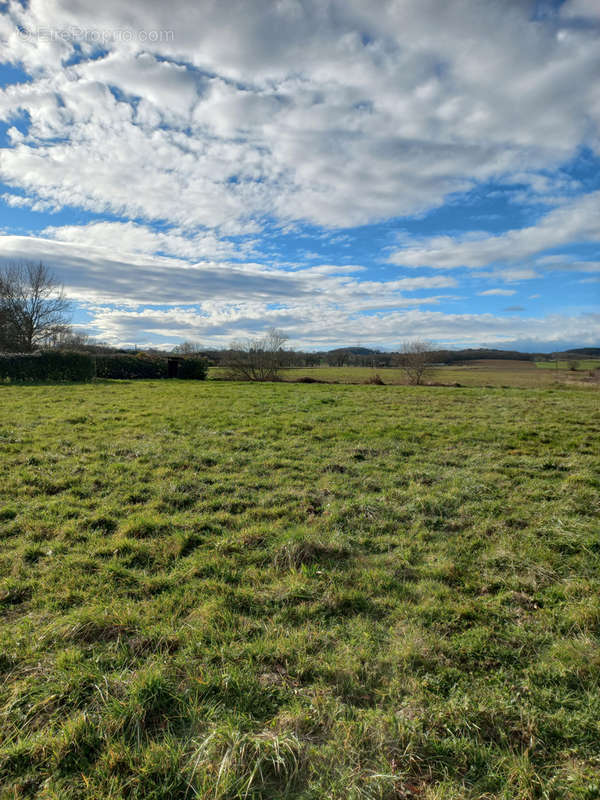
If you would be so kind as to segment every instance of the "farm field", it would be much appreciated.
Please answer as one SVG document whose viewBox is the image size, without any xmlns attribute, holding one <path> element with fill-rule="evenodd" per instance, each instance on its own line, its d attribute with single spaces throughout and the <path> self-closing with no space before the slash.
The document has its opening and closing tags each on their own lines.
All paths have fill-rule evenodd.
<svg viewBox="0 0 600 800">
<path fill-rule="evenodd" d="M 476 387 L 503 387 L 525 388 L 546 387 L 577 383 L 598 383 L 597 377 L 590 377 L 589 372 L 599 366 L 600 362 L 591 360 L 579 362 L 579 368 L 575 371 L 568 370 L 565 362 L 564 368 L 557 368 L 544 362 L 535 362 L 488 359 L 469 363 L 463 366 L 445 366 L 433 367 L 427 372 L 426 383 L 451 384 L 459 383 L 463 386 Z M 319 367 L 302 367 L 282 370 L 281 376 L 282 380 L 292 382 L 307 377 L 326 382 L 356 384 L 367 383 L 374 375 L 379 375 L 386 385 L 403 385 L 407 384 L 405 372 L 401 368 L 347 366 L 339 367 L 321 366 Z M 228 369 L 221 367 L 211 367 L 209 371 L 209 379 L 219 380 L 226 376 Z"/>
<path fill-rule="evenodd" d="M 249 798 L 271 800 L 418 799 L 589 800 L 600 796 L 600 475 L 598 390 L 582 384 L 524 388 L 468 388 L 157 381 L 108 381 L 84 385 L 0 387 L 1 494 L 0 499 L 0 799 L 155 800 Z"/>
<path fill-rule="evenodd" d="M 574 361 L 577 371 L 582 370 L 600 369 L 600 359 L 595 358 L 583 358 L 579 359 L 575 358 Z M 542 361 L 536 362 L 536 366 L 540 368 L 551 369 L 569 369 L 569 362 L 564 360 L 559 360 L 557 368 L 556 362 L 546 361 Z"/>
</svg>

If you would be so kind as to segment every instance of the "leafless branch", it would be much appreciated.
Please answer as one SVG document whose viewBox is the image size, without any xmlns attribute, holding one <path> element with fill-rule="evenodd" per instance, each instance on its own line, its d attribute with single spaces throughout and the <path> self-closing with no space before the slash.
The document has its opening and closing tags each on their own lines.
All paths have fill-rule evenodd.
<svg viewBox="0 0 600 800">
<path fill-rule="evenodd" d="M 413 385 L 420 385 L 423 381 L 430 366 L 432 358 L 432 347 L 429 342 L 422 340 L 413 340 L 403 343 L 399 360 L 399 364 L 405 372 L 409 383 Z"/>
<path fill-rule="evenodd" d="M 67 331 L 69 327 L 66 315 L 70 305 L 62 289 L 46 266 L 42 263 L 24 261 L 9 264 L 0 270 L 0 349 L 25 352 L 29 352 L 48 345 Z"/>
<path fill-rule="evenodd" d="M 281 369 L 284 351 L 283 346 L 287 340 L 286 335 L 272 327 L 262 338 L 239 340 L 232 342 L 227 360 L 227 364 L 231 377 L 238 380 L 259 381 L 277 380 Z"/>
</svg>

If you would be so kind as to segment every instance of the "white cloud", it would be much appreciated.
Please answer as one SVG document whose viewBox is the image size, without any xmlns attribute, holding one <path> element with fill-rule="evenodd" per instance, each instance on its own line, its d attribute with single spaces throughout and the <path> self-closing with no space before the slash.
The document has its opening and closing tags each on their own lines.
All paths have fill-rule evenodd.
<svg viewBox="0 0 600 800">
<path fill-rule="evenodd" d="M 181 119 L 189 121 L 191 110 L 197 101 L 200 82 L 185 66 L 159 60 L 148 52 L 137 53 L 117 51 L 109 54 L 104 58 L 90 61 L 81 65 L 74 70 L 80 81 L 94 82 L 104 85 L 117 87 L 120 91 L 132 98 L 141 98 L 160 113 L 161 118 L 177 124 Z"/>
<path fill-rule="evenodd" d="M 583 145 L 598 147 L 600 49 L 595 35 L 564 22 L 568 36 L 556 36 L 564 17 L 530 22 L 528 4 L 464 0 L 458 5 L 428 0 L 403 0 L 374 8 L 365 0 L 286 2 L 223 0 L 213 4 L 107 1 L 93 6 L 73 0 L 33 0 L 26 9 L 13 0 L 0 28 L 4 57 L 23 64 L 35 78 L 29 85 L 8 88 L 0 97 L 0 115 L 9 118 L 21 109 L 30 117 L 29 133 L 1 155 L 0 174 L 6 182 L 55 203 L 190 226 L 227 227 L 231 232 L 271 214 L 283 221 L 306 220 L 325 226 L 344 227 L 422 211 L 441 204 L 446 196 L 492 178 L 529 184 L 533 192 L 548 191 L 547 171 L 567 160 Z M 90 41 L 39 36 L 39 31 L 71 31 L 109 35 L 105 57 Z M 73 57 L 76 43 L 89 59 L 61 68 L 61 62 Z M 36 34 L 24 42 L 13 26 L 17 23 Z M 150 31 L 173 33 L 160 43 L 149 40 Z"/>
<path fill-rule="evenodd" d="M 507 283 L 518 283 L 523 281 L 536 279 L 542 277 L 541 273 L 529 268 L 498 268 L 491 270 L 471 273 L 473 278 L 480 278 Z"/>
<path fill-rule="evenodd" d="M 514 290 L 510 290 L 495 288 L 497 289 L 492 289 L 479 292 L 478 294 L 483 296 L 490 295 L 510 296 L 515 294 L 517 292 Z"/>
<path fill-rule="evenodd" d="M 561 15 L 564 17 L 584 17 L 596 19 L 600 21 L 600 8 L 595 0 L 567 0 L 561 7 Z"/>
<path fill-rule="evenodd" d="M 600 261 L 582 261 L 563 256 L 562 254 L 557 256 L 551 256 L 540 258 L 537 263 L 542 267 L 548 270 L 584 272 L 600 272 Z"/>
<path fill-rule="evenodd" d="M 475 232 L 454 238 L 449 236 L 438 236 L 427 239 L 416 245 L 397 250 L 389 258 L 392 263 L 412 267 L 426 266 L 445 269 L 459 267 L 477 268 L 501 261 L 519 261 L 551 248 L 574 243 L 600 241 L 600 228 L 598 224 L 598 208 L 600 204 L 600 190 L 579 197 L 548 213 L 539 220 L 537 224 L 520 229 L 510 230 L 502 234 L 491 236 L 481 232 Z"/>
<path fill-rule="evenodd" d="M 206 259 L 221 259 L 235 257 L 247 254 L 252 250 L 250 244 L 236 245 L 225 239 L 219 238 L 211 231 L 203 231 L 192 233 L 176 228 L 165 230 L 157 230 L 131 222 L 100 221 L 83 225 L 48 227 L 42 233 L 49 238 L 62 242 L 76 244 L 93 248 L 109 248 L 113 252 L 119 252 L 123 258 L 129 253 L 142 253 L 149 254 L 160 253 L 193 260 Z"/>
<path fill-rule="evenodd" d="M 360 265 L 341 266 L 326 264 L 288 271 L 252 262 L 236 263 L 208 260 L 197 262 L 188 261 L 188 247 L 196 252 L 198 247 L 194 240 L 188 243 L 176 232 L 159 234 L 141 226 L 106 222 L 81 227 L 69 226 L 47 229 L 50 238 L 0 235 L 0 261 L 23 259 L 42 260 L 54 271 L 70 296 L 82 301 L 152 304 L 208 303 L 215 309 L 226 306 L 255 303 L 263 310 L 273 303 L 317 309 L 342 306 L 349 312 L 437 303 L 439 296 L 407 297 L 404 293 L 456 287 L 455 279 L 447 276 L 411 277 L 387 281 L 360 280 L 354 275 L 363 271 Z M 156 250 L 173 253 L 173 257 L 153 255 Z"/>
<path fill-rule="evenodd" d="M 106 308 L 95 308 L 90 329 L 107 340 L 117 344 L 155 342 L 158 334 L 167 345 L 182 339 L 194 339 L 213 346 L 227 346 L 235 336 L 251 336 L 271 325 L 282 328 L 290 338 L 292 347 L 324 349 L 339 345 L 340 341 L 351 342 L 359 340 L 363 345 L 394 348 L 408 338 L 424 338 L 445 346 L 510 346 L 517 340 L 527 341 L 527 349 L 542 349 L 550 344 L 566 341 L 578 342 L 582 345 L 595 345 L 600 337 L 600 314 L 575 315 L 549 315 L 539 319 L 505 314 L 501 318 L 491 314 L 453 314 L 415 309 L 362 316 L 332 309 L 328 314 L 328 326 L 324 326 L 320 313 L 302 314 L 293 309 L 267 311 L 249 308 L 232 309 L 214 318 L 197 309 L 181 307 L 167 310 L 148 308 L 133 310 Z"/>
</svg>

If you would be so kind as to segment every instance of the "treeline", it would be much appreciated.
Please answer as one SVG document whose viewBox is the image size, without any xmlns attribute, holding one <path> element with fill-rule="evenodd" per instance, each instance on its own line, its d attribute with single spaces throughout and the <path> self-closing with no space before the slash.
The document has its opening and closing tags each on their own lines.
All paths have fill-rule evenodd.
<svg viewBox="0 0 600 800">
<path fill-rule="evenodd" d="M 567 358 L 571 357 L 584 358 L 600 358 L 600 348 L 592 347 L 585 347 L 583 348 L 576 348 L 557 353 L 552 354 L 552 358 Z"/>
<path fill-rule="evenodd" d="M 277 351 L 279 366 L 283 368 L 328 366 L 332 367 L 357 366 L 376 368 L 394 367 L 398 365 L 404 355 L 399 351 L 384 351 L 360 347 L 337 348 L 327 351 L 307 351 L 287 349 L 282 348 Z M 600 357 L 600 348 L 584 348 L 556 353 L 530 353 L 517 351 L 488 348 L 472 348 L 456 350 L 434 348 L 429 350 L 429 359 L 431 363 L 448 365 L 466 363 L 477 360 L 511 360 L 531 362 L 541 360 L 551 360 L 575 355 L 589 358 Z M 163 350 L 151 349 L 137 351 L 118 349 L 83 336 L 71 336 L 55 344 L 55 348 L 96 354 L 130 356 L 144 355 L 156 358 L 164 358 L 170 354 Z M 170 353 L 175 356 L 189 358 L 193 356 L 203 359 L 210 366 L 229 366 L 238 356 L 240 351 L 232 347 L 223 349 L 206 348 L 196 345 L 193 348 L 188 344 L 175 347 Z"/>
<path fill-rule="evenodd" d="M 383 351 L 359 347 L 335 348 L 328 351 L 308 351 L 280 350 L 279 355 L 281 368 L 329 366 L 333 367 L 358 366 L 376 368 L 394 367 L 398 365 L 402 358 L 402 353 L 395 351 Z M 432 349 L 429 353 L 430 362 L 440 364 L 457 364 L 484 359 L 531 361 L 550 358 L 549 354 L 535 353 L 524 353 L 516 351 L 485 348 L 456 350 Z M 234 358 L 236 351 L 229 349 L 203 349 L 199 351 L 207 360 L 211 366 L 228 366 Z"/>
<path fill-rule="evenodd" d="M 164 379 L 169 378 L 205 380 L 207 372 L 207 361 L 197 356 L 170 358 L 163 354 L 137 353 L 139 354 L 77 352 L 54 349 L 34 353 L 14 354 L 0 354 L 0 381 L 17 382 L 61 382 L 88 381 L 95 378 L 112 379 Z"/>
</svg>

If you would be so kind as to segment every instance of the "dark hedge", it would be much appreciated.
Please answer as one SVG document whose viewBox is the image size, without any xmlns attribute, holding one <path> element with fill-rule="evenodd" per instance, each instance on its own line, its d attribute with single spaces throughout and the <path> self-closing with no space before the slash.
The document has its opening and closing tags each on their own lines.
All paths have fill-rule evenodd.
<svg viewBox="0 0 600 800">
<path fill-rule="evenodd" d="M 197 358 L 186 358 L 178 364 L 177 378 L 183 379 L 204 380 L 207 374 L 207 364 L 203 359 Z"/>
<path fill-rule="evenodd" d="M 60 381 L 88 381 L 95 377 L 95 368 L 94 357 L 88 354 L 62 351 L 49 351 L 40 353 L 24 354 L 0 354 L 0 380 L 7 380 L 18 382 Z"/>
<path fill-rule="evenodd" d="M 150 356 L 146 354 L 131 355 L 125 354 L 96 355 L 96 374 L 98 378 L 121 379 L 160 379 L 169 377 L 168 363 L 166 357 L 156 356 Z M 202 380 L 206 378 L 207 370 L 206 362 L 202 359 L 196 358 L 186 358 L 178 360 L 177 373 L 176 377 L 183 379 L 189 379 Z"/>
<path fill-rule="evenodd" d="M 168 371 L 166 358 L 150 357 L 143 354 L 134 355 L 122 354 L 96 355 L 96 374 L 98 378 L 121 379 L 159 379 L 168 377 Z"/>
<path fill-rule="evenodd" d="M 0 354 L 0 380 L 8 380 L 16 382 L 71 381 L 87 381 L 95 377 L 109 379 L 161 379 L 169 377 L 167 358 L 142 354 L 133 355 L 125 354 L 95 354 L 61 351 L 46 351 L 30 354 Z M 177 377 L 183 379 L 205 380 L 208 366 L 204 360 L 197 358 L 178 359 Z"/>
</svg>

